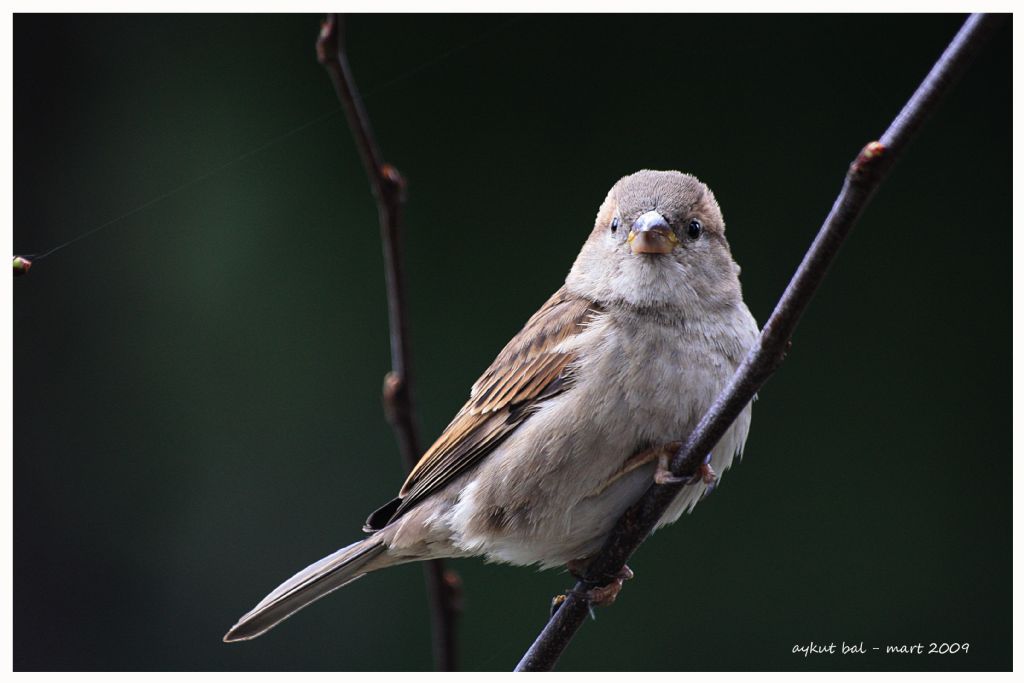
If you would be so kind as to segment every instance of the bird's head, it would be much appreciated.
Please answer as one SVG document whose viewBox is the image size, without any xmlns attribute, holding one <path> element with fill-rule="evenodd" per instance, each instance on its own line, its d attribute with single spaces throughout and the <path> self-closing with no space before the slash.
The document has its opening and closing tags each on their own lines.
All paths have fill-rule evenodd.
<svg viewBox="0 0 1024 683">
<path fill-rule="evenodd" d="M 738 276 L 739 269 L 733 261 L 725 235 L 724 219 L 712 192 L 695 177 L 675 171 L 643 170 L 622 178 L 612 187 L 599 210 L 594 228 L 567 278 L 567 286 L 576 293 L 604 303 L 652 307 L 670 306 L 688 312 L 725 304 L 732 305 L 740 299 Z"/>
</svg>

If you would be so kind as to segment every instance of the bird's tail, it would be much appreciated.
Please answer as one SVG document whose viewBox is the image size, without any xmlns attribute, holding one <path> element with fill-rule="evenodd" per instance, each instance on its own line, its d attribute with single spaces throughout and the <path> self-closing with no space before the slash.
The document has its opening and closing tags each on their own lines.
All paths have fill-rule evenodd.
<svg viewBox="0 0 1024 683">
<path fill-rule="evenodd" d="M 261 635 L 296 612 L 329 593 L 363 576 L 367 573 L 397 562 L 381 556 L 387 548 L 375 535 L 337 551 L 302 570 L 283 583 L 240 619 L 224 636 L 224 642 L 231 642 L 251 639 Z"/>
</svg>

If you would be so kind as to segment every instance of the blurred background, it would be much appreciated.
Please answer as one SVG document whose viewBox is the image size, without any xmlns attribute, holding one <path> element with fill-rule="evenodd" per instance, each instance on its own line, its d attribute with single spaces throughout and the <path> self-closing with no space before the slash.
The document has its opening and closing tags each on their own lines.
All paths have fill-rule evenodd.
<svg viewBox="0 0 1024 683">
<path fill-rule="evenodd" d="M 395 495 L 404 472 L 378 396 L 389 361 L 381 248 L 368 184 L 328 79 L 314 57 L 319 16 L 16 16 L 14 23 L 14 253 L 39 253 L 119 219 L 42 260 L 14 286 L 14 664 L 16 669 L 424 669 L 433 666 L 423 575 L 415 564 L 372 575 L 318 603 L 257 641 L 225 646 L 220 639 L 237 618 L 294 571 L 358 537 L 366 514 Z M 654 536 L 630 562 L 637 575 L 615 605 L 585 625 L 561 662 L 562 669 L 1009 669 L 1011 665 L 1011 27 L 1007 23 L 922 131 L 864 216 L 799 328 L 788 361 L 760 394 L 744 459 L 692 514 Z M 348 23 L 351 60 L 385 155 L 409 180 L 406 244 L 419 419 L 425 441 L 433 439 L 465 400 L 471 383 L 564 277 L 608 188 L 621 176 L 644 167 L 690 171 L 712 186 L 722 206 L 749 307 L 763 323 L 836 196 L 846 167 L 864 143 L 879 136 L 960 26 L 963 16 L 443 16 L 357 16 Z M 550 596 L 572 585 L 566 573 L 454 561 L 465 582 L 460 647 L 464 668 L 508 670 L 546 622 Z M 798 656 L 792 648 L 811 643 L 970 643 L 967 655 Z"/>
</svg>

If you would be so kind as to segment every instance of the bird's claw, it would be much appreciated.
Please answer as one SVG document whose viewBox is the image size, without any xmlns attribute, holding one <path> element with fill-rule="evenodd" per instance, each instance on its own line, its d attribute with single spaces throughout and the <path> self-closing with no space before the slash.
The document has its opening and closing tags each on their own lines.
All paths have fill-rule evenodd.
<svg viewBox="0 0 1024 683">
<path fill-rule="evenodd" d="M 667 450 L 658 458 L 658 464 L 654 477 L 656 484 L 677 484 L 690 485 L 701 482 L 710 487 L 714 486 L 717 481 L 717 474 L 710 464 L 711 454 L 709 453 L 693 475 L 684 477 L 677 476 L 672 473 L 669 464 L 671 451 Z"/>
<path fill-rule="evenodd" d="M 551 600 L 549 618 L 554 616 L 555 614 L 567 598 L 567 594 L 560 594 L 555 596 Z"/>
<path fill-rule="evenodd" d="M 608 577 L 609 581 L 604 585 L 594 587 L 582 592 L 570 591 L 584 598 L 590 608 L 595 606 L 602 607 L 613 604 L 622 588 L 625 581 L 634 578 L 634 572 L 627 566 L 623 566 L 617 573 Z M 567 570 L 580 581 L 586 581 L 584 574 L 589 560 L 577 560 L 567 563 Z M 567 598 L 567 593 L 554 596 L 551 603 L 551 616 L 555 613 Z M 593 618 L 593 612 L 591 608 L 591 615 Z"/>
<path fill-rule="evenodd" d="M 591 606 L 605 607 L 614 603 L 623 587 L 625 581 L 633 578 L 635 573 L 627 566 L 623 566 L 621 570 L 613 576 L 610 582 L 602 586 L 592 588 L 585 593 L 585 597 Z"/>
</svg>

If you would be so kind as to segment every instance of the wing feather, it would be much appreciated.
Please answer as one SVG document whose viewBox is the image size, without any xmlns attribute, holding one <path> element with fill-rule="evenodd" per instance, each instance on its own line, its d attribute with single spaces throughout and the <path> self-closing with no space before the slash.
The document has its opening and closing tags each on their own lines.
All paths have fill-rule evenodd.
<svg viewBox="0 0 1024 683">
<path fill-rule="evenodd" d="M 425 497 L 443 487 L 492 451 L 532 414 L 535 404 L 565 390 L 570 385 L 571 365 L 575 352 L 566 348 L 565 342 L 581 332 L 600 311 L 596 304 L 568 293 L 562 288 L 552 296 L 507 345 L 472 388 L 469 399 L 433 445 L 426 451 L 410 474 L 399 494 L 401 502 L 387 521 L 372 516 L 369 525 L 376 529 L 397 518 Z"/>
</svg>

